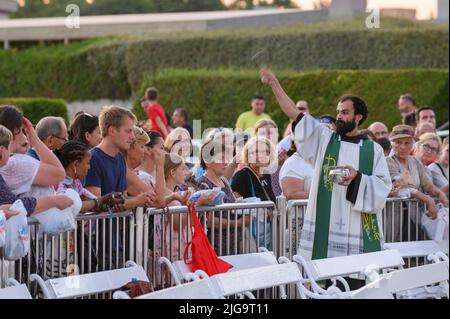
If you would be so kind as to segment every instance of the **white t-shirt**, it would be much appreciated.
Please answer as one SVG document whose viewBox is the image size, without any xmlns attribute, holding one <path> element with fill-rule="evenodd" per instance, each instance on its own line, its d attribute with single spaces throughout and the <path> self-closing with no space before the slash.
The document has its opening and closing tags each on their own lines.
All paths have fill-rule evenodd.
<svg viewBox="0 0 450 319">
<path fill-rule="evenodd" d="M 31 191 L 32 185 L 35 178 L 39 170 L 40 162 L 34 158 L 28 155 L 22 154 L 15 154 L 9 158 L 6 164 L 0 169 L 0 173 L 2 176 L 11 192 L 17 195 L 23 194 Z"/>
<path fill-rule="evenodd" d="M 287 159 L 281 168 L 279 176 L 279 182 L 281 186 L 283 177 L 291 177 L 299 179 L 304 181 L 304 192 L 309 192 L 310 191 L 313 174 L 313 167 L 309 164 L 296 152 L 292 156 Z"/>
<path fill-rule="evenodd" d="M 448 177 L 449 179 L 449 168 L 444 168 L 441 166 L 436 163 L 435 163 L 428 165 L 428 170 L 431 172 L 430 176 L 433 182 L 433 184 L 439 188 L 441 188 L 448 184 L 449 184 Z"/>
<path fill-rule="evenodd" d="M 145 171 L 141 170 L 136 170 L 138 171 L 135 171 L 140 180 L 148 186 L 155 187 L 155 178 L 150 174 Z"/>
<path fill-rule="evenodd" d="M 278 143 L 276 149 L 277 147 L 277 152 L 279 152 L 282 150 L 288 151 L 291 149 L 292 143 L 291 136 L 289 135 L 284 138 Z"/>
</svg>

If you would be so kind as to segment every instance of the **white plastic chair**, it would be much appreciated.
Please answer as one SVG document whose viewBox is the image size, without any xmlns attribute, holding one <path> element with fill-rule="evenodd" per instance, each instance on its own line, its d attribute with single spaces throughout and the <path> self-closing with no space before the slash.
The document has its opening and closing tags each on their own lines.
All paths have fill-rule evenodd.
<svg viewBox="0 0 450 319">
<path fill-rule="evenodd" d="M 448 253 L 448 245 L 443 245 L 433 240 L 425 240 L 421 241 L 397 242 L 389 243 L 385 243 L 382 247 L 386 250 L 397 250 L 403 258 L 423 257 L 440 252 Z"/>
<path fill-rule="evenodd" d="M 439 262 L 406 269 L 397 270 L 383 275 L 376 281 L 377 283 L 374 287 L 380 288 L 396 295 L 397 299 L 416 299 L 449 297 L 448 283 L 449 277 L 448 266 L 443 262 Z"/>
<path fill-rule="evenodd" d="M 232 272 L 264 266 L 273 265 L 277 265 L 278 262 L 274 254 L 263 247 L 260 247 L 258 253 L 253 253 L 236 255 L 222 256 L 218 257 L 234 266 L 227 272 Z M 172 263 L 165 257 L 160 257 L 159 262 L 169 268 L 169 270 L 176 285 L 179 285 L 183 282 L 188 282 L 194 280 L 199 280 L 199 277 L 206 278 L 207 274 L 200 270 L 195 273 L 193 273 L 189 265 L 182 260 L 176 261 Z M 283 286 L 279 286 L 281 299 L 285 299 L 287 297 Z M 253 294 L 247 291 L 242 294 L 253 300 L 254 298 Z M 244 296 L 238 296 L 242 298 Z"/>
<path fill-rule="evenodd" d="M 338 291 L 334 289 L 326 290 L 320 287 L 317 282 L 329 279 L 333 282 L 332 288 L 336 286 L 337 280 L 343 284 L 345 292 L 350 292 L 350 287 L 343 277 L 357 274 L 365 277 L 367 282 L 373 281 L 379 278 L 378 272 L 381 270 L 390 270 L 394 268 L 401 268 L 404 264 L 403 259 L 396 250 L 386 250 L 377 252 L 355 255 L 330 258 L 307 261 L 300 255 L 293 255 L 293 261 L 297 263 L 301 269 L 305 271 L 306 277 L 303 283 L 310 283 L 312 288 L 315 293 L 327 295 L 331 293 L 333 294 Z M 279 257 L 279 263 L 290 261 L 285 257 Z"/>
<path fill-rule="evenodd" d="M 10 278 L 6 280 L 6 287 L 2 289 L 0 289 L 0 299 L 32 299 L 32 298 L 26 285 L 25 284 L 21 284 L 14 279 Z"/>
<path fill-rule="evenodd" d="M 70 276 L 61 278 L 51 279 L 44 281 L 39 275 L 35 274 L 30 275 L 30 281 L 37 281 L 37 282 L 43 293 L 45 299 L 69 299 L 98 294 L 116 290 L 134 279 L 138 281 L 145 281 L 150 282 L 143 268 L 131 261 L 128 261 L 125 268 L 79 275 Z"/>
<path fill-rule="evenodd" d="M 265 247 L 260 247 L 258 253 L 241 254 L 226 256 L 218 256 L 223 260 L 233 265 L 229 272 L 268 265 L 273 265 L 278 264 L 277 260 L 273 253 L 268 251 Z M 170 272 L 175 284 L 179 285 L 184 282 L 192 280 L 192 268 L 182 260 L 171 262 L 167 257 L 160 257 L 158 262 L 168 268 Z"/>
<path fill-rule="evenodd" d="M 191 282 L 164 289 L 134 298 L 135 299 L 218 299 L 222 298 L 217 292 L 211 284 L 209 279 L 207 278 L 205 279 Z M 132 299 L 124 292 L 120 291 L 116 291 L 113 295 L 113 299 Z"/>
</svg>

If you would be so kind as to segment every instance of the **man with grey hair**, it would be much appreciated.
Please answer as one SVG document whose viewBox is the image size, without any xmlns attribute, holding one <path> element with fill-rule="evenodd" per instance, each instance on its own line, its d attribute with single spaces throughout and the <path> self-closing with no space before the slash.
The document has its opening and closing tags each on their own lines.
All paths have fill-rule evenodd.
<svg viewBox="0 0 450 319">
<path fill-rule="evenodd" d="M 387 138 L 389 137 L 389 133 L 388 129 L 384 123 L 380 122 L 373 122 L 368 128 L 368 130 L 372 132 L 375 136 L 377 139 L 382 138 Z"/>
<path fill-rule="evenodd" d="M 38 136 L 41 141 L 52 151 L 61 148 L 68 140 L 68 134 L 66 125 L 63 118 L 51 116 L 48 116 L 41 119 L 37 124 L 35 129 Z M 30 156 L 39 160 L 37 153 L 32 149 L 31 149 L 26 153 Z"/>
</svg>

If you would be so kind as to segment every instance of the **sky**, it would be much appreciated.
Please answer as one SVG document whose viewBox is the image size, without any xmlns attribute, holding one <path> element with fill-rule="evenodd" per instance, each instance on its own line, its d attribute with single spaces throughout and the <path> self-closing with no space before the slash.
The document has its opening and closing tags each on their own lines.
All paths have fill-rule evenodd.
<svg viewBox="0 0 450 319">
<path fill-rule="evenodd" d="M 368 8 L 373 8 L 378 6 L 380 8 L 416 8 L 417 19 L 429 19 L 431 14 L 435 17 L 437 13 L 437 0 L 367 0 L 368 4 Z M 300 5 L 304 10 L 313 9 L 313 0 L 293 0 Z"/>
</svg>

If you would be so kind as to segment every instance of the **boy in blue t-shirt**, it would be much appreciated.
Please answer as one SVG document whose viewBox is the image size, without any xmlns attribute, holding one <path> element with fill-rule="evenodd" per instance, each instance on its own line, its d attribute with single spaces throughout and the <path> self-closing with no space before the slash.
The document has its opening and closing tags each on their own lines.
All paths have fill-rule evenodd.
<svg viewBox="0 0 450 319">
<path fill-rule="evenodd" d="M 121 152 L 128 149 L 134 140 L 134 136 L 133 129 L 136 123 L 136 117 L 128 110 L 124 108 L 116 106 L 108 106 L 103 109 L 99 117 L 99 124 L 103 140 L 99 145 L 91 150 L 92 157 L 90 163 L 90 168 L 86 177 L 85 184 L 86 189 L 98 197 L 114 192 L 123 192 L 127 189 L 128 185 L 126 177 L 126 165 L 124 157 Z M 154 191 L 148 191 L 135 197 L 127 198 L 123 206 L 125 210 L 132 209 L 138 207 L 154 207 L 156 196 Z"/>
</svg>

